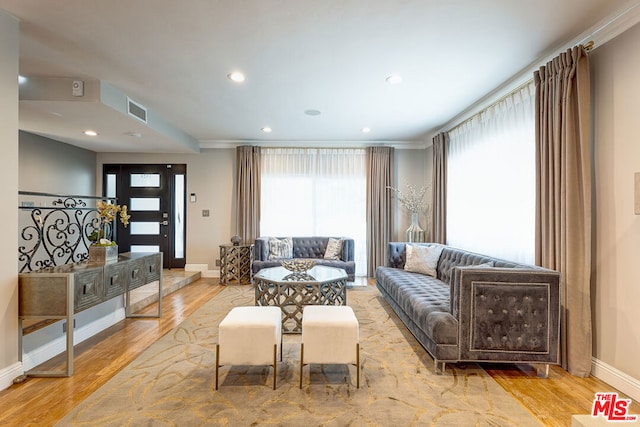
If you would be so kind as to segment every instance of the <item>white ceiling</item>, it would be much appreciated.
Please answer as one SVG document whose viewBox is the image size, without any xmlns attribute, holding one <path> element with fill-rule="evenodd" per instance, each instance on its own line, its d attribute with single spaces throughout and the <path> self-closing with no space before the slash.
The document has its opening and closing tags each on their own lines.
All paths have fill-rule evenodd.
<svg viewBox="0 0 640 427">
<path fill-rule="evenodd" d="M 637 1 L 621 0 L 545 0 L 529 1 L 497 0 L 139 0 L 132 1 L 76 0 L 0 0 L 0 8 L 17 17 L 20 22 L 20 74 L 29 77 L 60 77 L 106 81 L 198 141 L 201 147 L 231 146 L 243 143 L 305 145 L 360 145 L 366 142 L 423 144 L 447 122 L 537 60 Z M 20 128 L 96 151 L 193 151 L 119 113 L 115 115 L 94 104 L 21 101 Z M 243 84 L 232 83 L 226 76 L 235 69 L 247 74 Z M 403 76 L 403 84 L 391 86 L 384 79 L 393 72 Z M 100 133 L 96 139 L 83 136 L 82 131 L 90 126 Z M 320 116 L 304 115 L 306 109 L 320 110 Z M 260 131 L 265 125 L 274 128 L 270 135 Z M 141 138 L 130 137 L 131 131 L 143 134 Z M 362 127 L 371 127 L 371 133 L 362 134 Z"/>
</svg>

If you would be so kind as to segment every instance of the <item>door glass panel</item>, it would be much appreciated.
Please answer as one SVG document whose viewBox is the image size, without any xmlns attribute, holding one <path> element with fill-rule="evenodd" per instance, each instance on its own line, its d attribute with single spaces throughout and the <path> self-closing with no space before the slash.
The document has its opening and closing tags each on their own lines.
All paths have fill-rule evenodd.
<svg viewBox="0 0 640 427">
<path fill-rule="evenodd" d="M 133 173 L 130 175 L 131 187 L 149 187 L 160 188 L 160 174 L 139 174 Z"/>
<path fill-rule="evenodd" d="M 160 226 L 159 222 L 144 222 L 134 221 L 129 224 L 131 228 L 130 233 L 133 235 L 158 235 L 160 232 Z"/>
<path fill-rule="evenodd" d="M 174 221 L 174 258 L 184 258 L 184 212 L 185 200 L 184 179 L 184 175 L 178 173 L 175 177 L 174 187 L 175 191 Z"/>
<path fill-rule="evenodd" d="M 151 252 L 155 253 L 160 251 L 160 247 L 157 245 L 131 245 L 131 252 Z"/>
<path fill-rule="evenodd" d="M 106 179 L 106 197 L 113 198 L 117 197 L 116 196 L 116 179 L 117 175 L 115 174 L 107 174 Z"/>
<path fill-rule="evenodd" d="M 129 210 L 134 211 L 160 211 L 160 198 L 131 198 L 130 201 Z"/>
</svg>

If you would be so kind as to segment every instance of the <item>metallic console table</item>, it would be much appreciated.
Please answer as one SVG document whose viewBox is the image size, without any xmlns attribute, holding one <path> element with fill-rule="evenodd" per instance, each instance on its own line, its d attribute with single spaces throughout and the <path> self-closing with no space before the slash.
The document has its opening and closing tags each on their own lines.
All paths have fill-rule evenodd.
<svg viewBox="0 0 640 427">
<path fill-rule="evenodd" d="M 116 261 L 105 263 L 93 263 L 83 262 L 52 267 L 28 273 L 19 273 L 19 357 L 21 362 L 23 355 L 23 320 L 67 319 L 66 338 L 66 370 L 50 371 L 30 370 L 24 375 L 47 377 L 67 377 L 73 375 L 74 339 L 73 316 L 77 313 L 120 295 L 125 296 L 125 313 L 127 317 L 160 317 L 162 310 L 162 253 L 121 253 Z M 130 307 L 130 290 L 158 281 L 158 309 L 157 314 L 144 315 L 132 313 Z"/>
<path fill-rule="evenodd" d="M 235 284 L 251 284 L 253 279 L 253 273 L 252 269 L 254 256 L 253 255 L 254 244 L 239 245 L 225 244 L 220 246 L 220 284 L 224 285 Z"/>
</svg>

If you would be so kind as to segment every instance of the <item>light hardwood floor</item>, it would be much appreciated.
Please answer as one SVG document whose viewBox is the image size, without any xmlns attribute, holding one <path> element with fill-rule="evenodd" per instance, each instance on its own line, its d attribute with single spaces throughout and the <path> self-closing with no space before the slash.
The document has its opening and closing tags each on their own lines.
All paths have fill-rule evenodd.
<svg viewBox="0 0 640 427">
<path fill-rule="evenodd" d="M 76 346 L 75 373 L 71 378 L 30 378 L 0 393 L 0 426 L 51 426 L 68 412 L 136 358 L 142 351 L 175 327 L 197 309 L 223 289 L 216 279 L 200 279 L 174 292 L 163 299 L 163 315 L 161 319 L 127 319 Z M 482 365 L 488 373 L 546 426 L 571 426 L 571 414 L 590 414 L 595 392 L 616 391 L 611 387 L 594 378 L 576 378 L 557 367 L 552 367 L 549 378 L 538 378 L 534 369 L 527 365 L 487 365 Z M 640 404 L 635 401 L 629 411 L 633 414 L 640 414 Z M 151 313 L 155 308 L 153 304 L 145 309 Z M 51 361 L 60 363 L 60 358 Z"/>
</svg>

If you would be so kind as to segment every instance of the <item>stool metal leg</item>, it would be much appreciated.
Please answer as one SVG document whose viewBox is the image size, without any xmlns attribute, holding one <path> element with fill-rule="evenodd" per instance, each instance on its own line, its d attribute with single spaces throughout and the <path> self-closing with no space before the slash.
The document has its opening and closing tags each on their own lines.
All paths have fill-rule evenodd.
<svg viewBox="0 0 640 427">
<path fill-rule="evenodd" d="M 276 388 L 277 368 L 277 351 L 278 345 L 274 343 L 273 358 L 273 376 L 274 374 L 273 383 L 273 390 L 277 389 Z"/>
<path fill-rule="evenodd" d="M 218 381 L 219 361 L 219 344 L 217 344 L 216 347 L 216 356 L 215 375 L 215 390 L 218 390 Z"/>
<path fill-rule="evenodd" d="M 360 384 L 360 350 L 359 343 L 357 343 L 356 346 L 356 359 L 357 379 L 357 387 L 359 390 Z"/>
<path fill-rule="evenodd" d="M 301 354 L 300 363 L 299 388 L 302 389 L 302 381 L 304 362 L 304 343 L 301 343 Z"/>
</svg>

